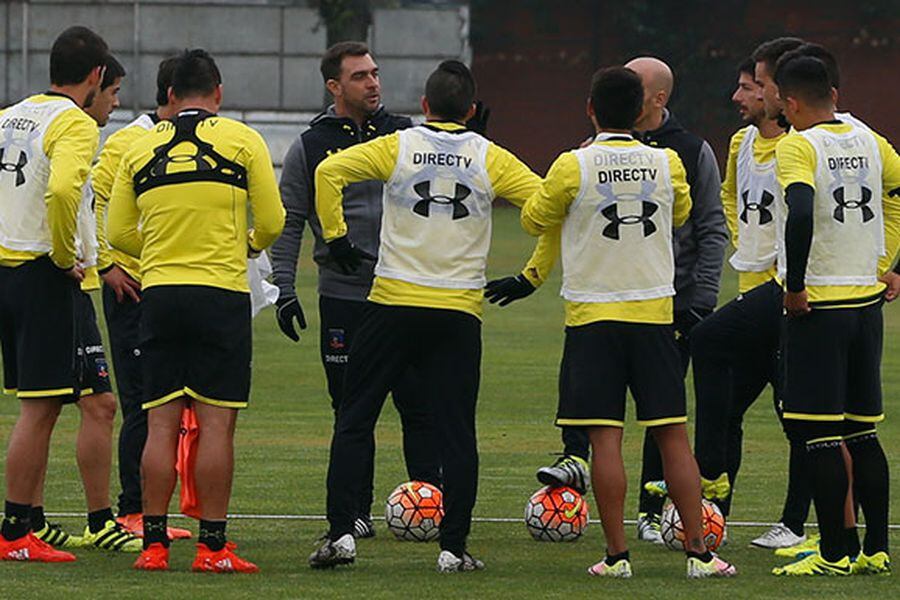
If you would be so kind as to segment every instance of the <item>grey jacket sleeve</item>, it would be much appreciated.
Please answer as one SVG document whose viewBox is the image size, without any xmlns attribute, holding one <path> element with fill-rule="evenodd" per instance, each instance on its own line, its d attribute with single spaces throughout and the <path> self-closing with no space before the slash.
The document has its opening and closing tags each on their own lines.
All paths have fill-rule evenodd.
<svg viewBox="0 0 900 600">
<path fill-rule="evenodd" d="M 295 280 L 303 232 L 308 218 L 311 201 L 311 178 L 308 171 L 302 138 L 298 137 L 291 146 L 284 160 L 280 184 L 280 192 L 286 212 L 285 224 L 282 234 L 269 250 L 273 269 L 273 279 L 279 290 L 279 299 L 296 297 Z"/>
<path fill-rule="evenodd" d="M 728 243 L 728 236 L 725 218 L 720 197 L 721 180 L 718 165 L 712 148 L 704 141 L 698 157 L 696 180 L 692 189 L 692 198 L 693 204 L 690 218 L 693 223 L 697 257 L 694 274 L 696 290 L 693 300 L 694 308 L 715 309 L 722 271 L 725 249 Z"/>
</svg>

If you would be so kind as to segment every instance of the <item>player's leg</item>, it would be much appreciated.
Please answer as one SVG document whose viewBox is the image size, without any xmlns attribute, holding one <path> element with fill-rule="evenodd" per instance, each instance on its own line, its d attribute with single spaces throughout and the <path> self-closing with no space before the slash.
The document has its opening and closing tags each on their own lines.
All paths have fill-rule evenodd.
<svg viewBox="0 0 900 600">
<path fill-rule="evenodd" d="M 588 432 L 593 454 L 591 473 L 594 495 L 599 511 L 606 544 L 607 557 L 605 560 L 610 568 L 623 558 L 627 558 L 628 548 L 624 526 L 624 505 L 627 486 L 625 469 L 621 449 L 623 428 L 614 426 L 588 427 Z"/>
<path fill-rule="evenodd" d="M 588 482 L 590 478 L 588 461 L 590 456 L 590 440 L 586 430 L 581 427 L 563 426 L 560 431 L 564 447 L 563 453 L 550 465 L 538 469 L 536 476 L 539 482 L 556 487 L 568 486 L 583 494 L 586 493 Z"/>
<path fill-rule="evenodd" d="M 647 488 L 648 483 L 664 479 L 662 458 L 657 443 L 648 429 L 644 434 L 641 456 L 641 469 L 637 526 L 638 539 L 658 544 L 662 542 L 659 530 L 660 517 L 665 498 L 651 492 Z"/>
<path fill-rule="evenodd" d="M 409 480 L 427 482 L 442 488 L 440 449 L 433 413 L 432 384 L 420 376 L 415 368 L 411 367 L 404 372 L 391 392 L 394 403 L 400 416 L 403 434 L 403 452 Z"/>
</svg>

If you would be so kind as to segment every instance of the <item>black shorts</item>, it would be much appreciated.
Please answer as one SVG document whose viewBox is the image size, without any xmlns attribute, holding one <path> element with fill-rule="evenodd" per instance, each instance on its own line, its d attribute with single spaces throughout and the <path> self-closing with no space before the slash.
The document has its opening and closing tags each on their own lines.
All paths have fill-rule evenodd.
<svg viewBox="0 0 900 600">
<path fill-rule="evenodd" d="M 649 427 L 686 422 L 686 403 L 681 358 L 676 344 L 673 326 L 651 324 L 602 321 L 575 327 L 567 327 L 560 377 L 559 405 L 556 422 L 557 426 L 623 426 L 625 418 L 626 389 L 630 390 L 635 400 L 638 422 Z"/>
<path fill-rule="evenodd" d="M 225 408 L 246 408 L 250 390 L 252 345 L 250 295 L 245 293 L 198 285 L 161 285 L 147 289 L 142 293 L 141 308 L 140 339 L 143 386 L 143 409 L 151 409 L 183 396 L 208 404 Z"/>
<path fill-rule="evenodd" d="M 880 375 L 883 335 L 882 302 L 861 308 L 815 309 L 805 316 L 786 319 L 783 346 L 784 389 L 783 406 L 785 419 L 820 421 L 839 421 L 848 420 L 873 423 L 883 420 L 882 392 Z"/>
<path fill-rule="evenodd" d="M 48 398 L 62 398 L 64 402 L 73 402 L 78 400 L 78 388 L 76 358 L 75 295 L 78 291 L 77 284 L 59 270 L 47 256 L 25 262 L 17 267 L 0 267 L 0 345 L 3 357 L 3 388 L 5 393 L 15 394 L 21 399 Z"/>
<path fill-rule="evenodd" d="M 109 374 L 109 369 L 92 299 L 90 295 L 80 290 L 76 292 L 75 302 L 77 346 L 76 350 L 77 366 L 79 373 L 80 396 L 85 396 L 93 394 L 107 393 L 112 391 Z"/>
</svg>

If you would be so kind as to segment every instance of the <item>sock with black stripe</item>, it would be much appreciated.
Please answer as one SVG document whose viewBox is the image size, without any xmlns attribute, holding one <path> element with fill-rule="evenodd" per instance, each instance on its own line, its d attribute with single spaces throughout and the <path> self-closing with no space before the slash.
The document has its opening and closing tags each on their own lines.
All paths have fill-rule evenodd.
<svg viewBox="0 0 900 600">
<path fill-rule="evenodd" d="M 844 517 L 844 506 L 848 491 L 849 481 L 841 449 L 840 439 L 828 439 L 820 441 L 814 440 L 806 443 L 810 459 L 809 463 L 813 473 L 813 497 L 819 524 L 820 536 L 820 554 L 826 561 L 835 562 L 846 556 Z"/>
<path fill-rule="evenodd" d="M 0 534 L 8 541 L 18 540 L 28 534 L 31 529 L 30 514 L 30 505 L 15 503 L 7 500 L 5 503 L 4 518 L 0 527 Z"/>
<path fill-rule="evenodd" d="M 38 532 L 42 530 L 46 525 L 46 520 L 43 507 L 41 506 L 32 506 L 30 512 L 31 527 L 33 531 Z"/>
<path fill-rule="evenodd" d="M 107 508 L 91 512 L 87 514 L 88 522 L 88 526 L 91 533 L 95 534 L 103 530 L 107 522 L 114 520 L 114 516 L 110 507 Z"/>
<path fill-rule="evenodd" d="M 201 519 L 200 523 L 199 542 L 206 545 L 209 549 L 215 552 L 224 548 L 226 541 L 225 531 L 227 522 L 226 520 L 205 520 Z"/>
<path fill-rule="evenodd" d="M 171 543 L 167 534 L 167 515 L 161 515 L 157 516 L 144 514 L 143 519 L 143 527 L 144 531 L 143 544 L 143 548 L 146 549 L 153 543 L 161 543 L 164 547 L 168 548 Z"/>
<path fill-rule="evenodd" d="M 887 460 L 874 430 L 869 433 L 847 439 L 846 443 L 853 459 L 854 487 L 855 497 L 861 508 L 866 522 L 866 530 L 863 546 L 864 552 L 870 556 L 875 553 L 888 550 L 889 479 L 889 472 Z"/>
</svg>

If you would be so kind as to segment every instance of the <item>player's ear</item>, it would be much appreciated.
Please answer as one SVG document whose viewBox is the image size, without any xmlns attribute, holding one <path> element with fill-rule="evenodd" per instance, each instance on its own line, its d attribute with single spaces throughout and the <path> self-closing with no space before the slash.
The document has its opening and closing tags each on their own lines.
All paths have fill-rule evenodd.
<svg viewBox="0 0 900 600">
<path fill-rule="evenodd" d="M 838 103 L 839 95 L 839 90 L 833 87 L 831 89 L 832 105 L 837 107 Z"/>
<path fill-rule="evenodd" d="M 423 115 L 429 115 L 430 111 L 429 103 L 428 102 L 427 98 L 423 95 L 420 100 L 420 104 L 422 111 Z"/>
<path fill-rule="evenodd" d="M 168 105 L 173 106 L 177 103 L 177 98 L 175 95 L 173 87 L 169 86 L 167 90 Z"/>
<path fill-rule="evenodd" d="M 325 86 L 329 93 L 334 97 L 340 96 L 341 89 L 340 82 L 335 79 L 328 79 L 325 84 Z"/>
<path fill-rule="evenodd" d="M 217 106 L 221 106 L 223 97 L 223 87 L 220 83 L 216 88 L 214 94 L 215 102 Z"/>
<path fill-rule="evenodd" d="M 462 121 L 463 123 L 467 122 L 475 116 L 477 109 L 477 105 L 473 102 L 470 107 L 468 111 Z"/>
</svg>

